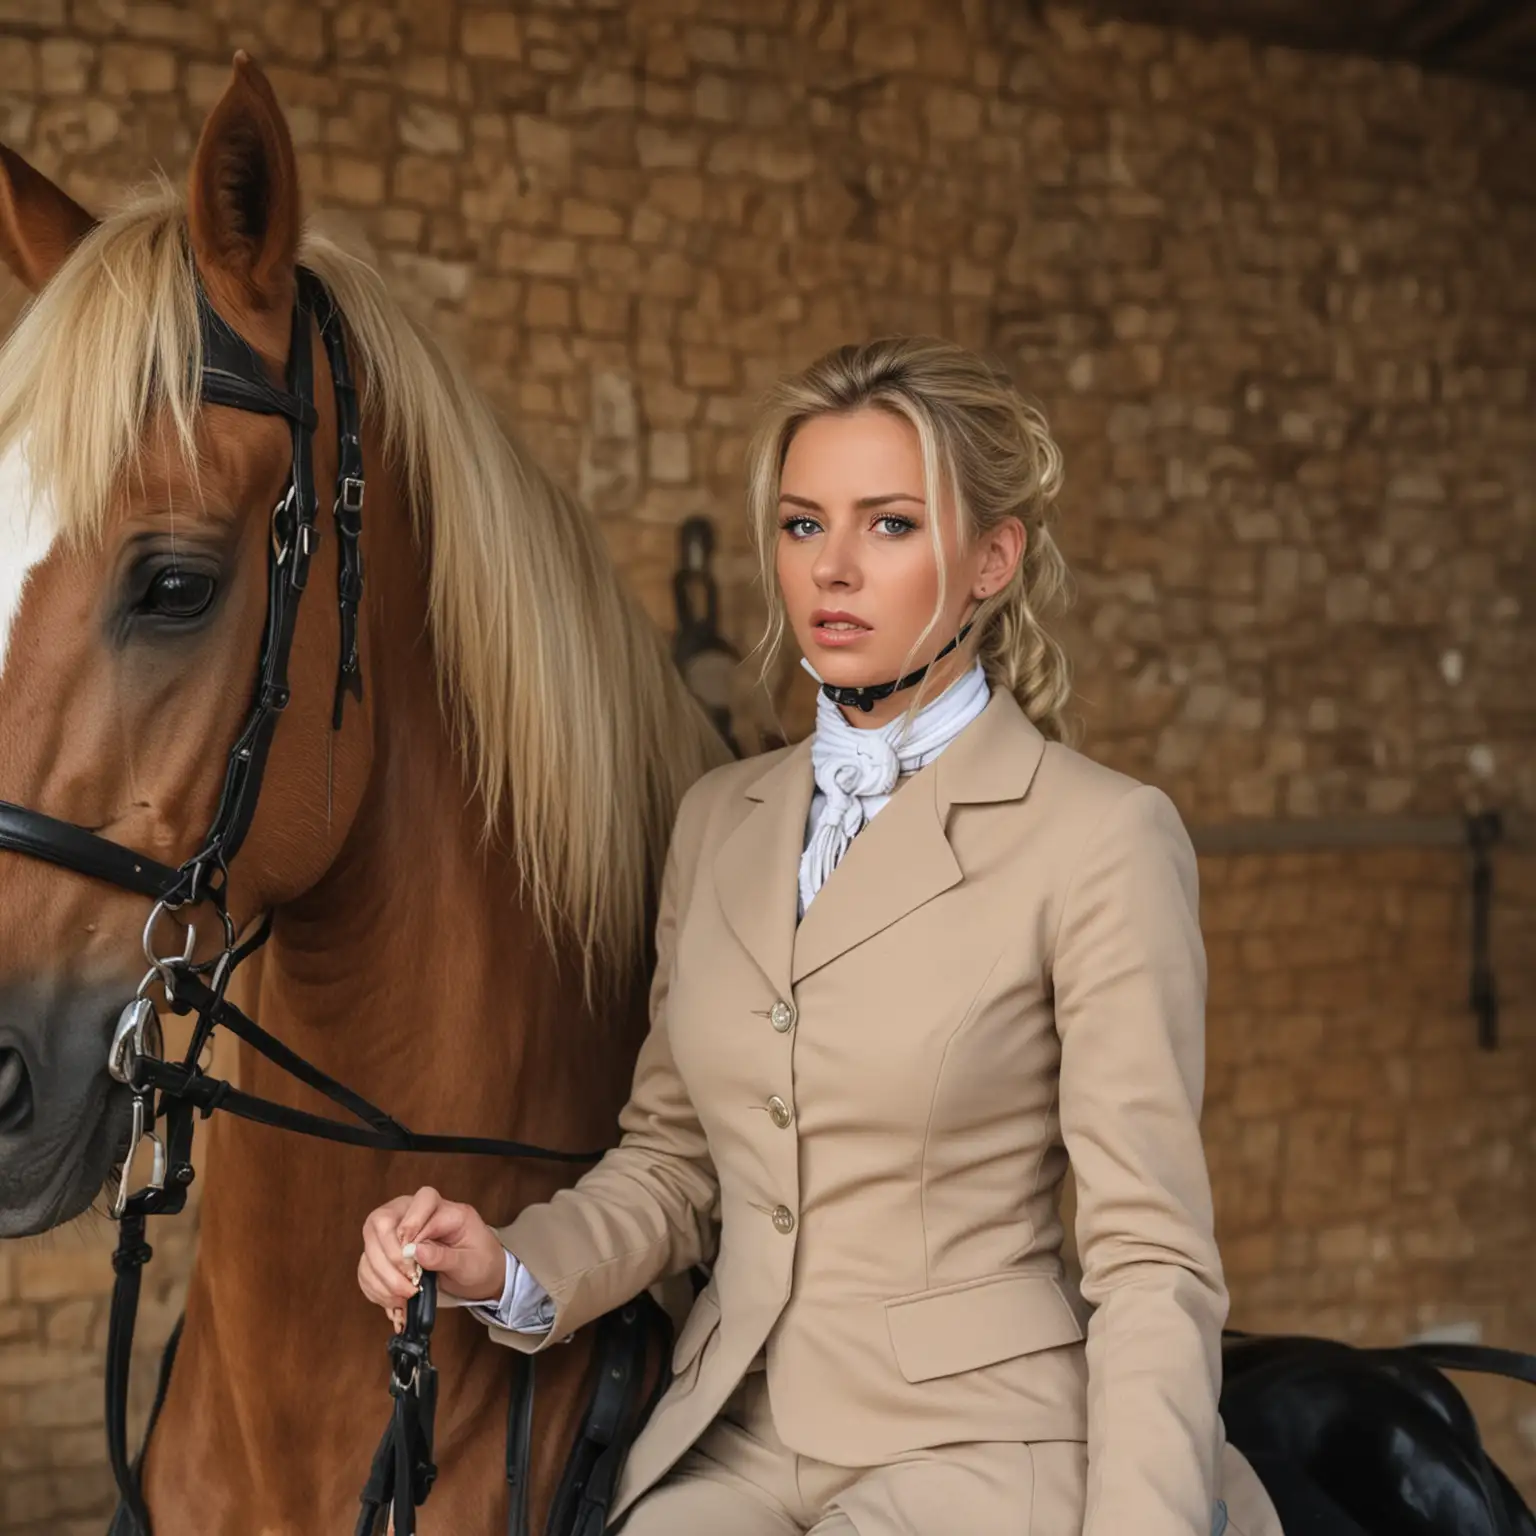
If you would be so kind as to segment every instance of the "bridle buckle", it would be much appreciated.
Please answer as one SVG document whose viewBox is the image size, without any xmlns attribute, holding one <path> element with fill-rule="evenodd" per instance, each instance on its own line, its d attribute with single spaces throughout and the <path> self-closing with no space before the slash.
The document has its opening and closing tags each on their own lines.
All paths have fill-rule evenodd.
<svg viewBox="0 0 1536 1536">
<path fill-rule="evenodd" d="M 131 1199 L 152 1192 L 162 1192 L 165 1187 L 168 1164 L 166 1149 L 161 1137 L 146 1125 L 148 1114 L 145 1097 L 136 1092 L 131 1102 L 131 1122 L 129 1143 L 125 1153 L 110 1214 L 114 1220 L 123 1216 Z M 133 1164 L 140 1145 L 147 1139 L 152 1145 L 152 1165 L 148 1182 L 137 1191 L 130 1191 Z"/>
<path fill-rule="evenodd" d="M 139 1060 L 149 1056 L 159 1058 L 163 1049 L 163 1041 L 158 1013 L 143 989 L 155 974 L 152 969 L 140 984 L 140 993 L 121 1011 L 108 1054 L 108 1072 L 115 1080 L 139 1091 L 136 1082 L 136 1068 Z"/>
</svg>

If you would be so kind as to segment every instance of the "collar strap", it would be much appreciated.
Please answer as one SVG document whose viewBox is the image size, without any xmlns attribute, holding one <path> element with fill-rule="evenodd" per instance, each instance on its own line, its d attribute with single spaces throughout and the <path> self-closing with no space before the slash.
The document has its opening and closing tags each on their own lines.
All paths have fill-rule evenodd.
<svg viewBox="0 0 1536 1536">
<path fill-rule="evenodd" d="M 954 638 L 943 647 L 929 662 L 896 680 L 876 685 L 853 687 L 822 682 L 822 691 L 834 702 L 845 707 L 856 708 L 866 713 L 872 711 L 874 704 L 896 692 L 913 686 L 924 678 L 932 666 L 956 648 L 972 629 L 974 620 L 965 624 Z"/>
</svg>

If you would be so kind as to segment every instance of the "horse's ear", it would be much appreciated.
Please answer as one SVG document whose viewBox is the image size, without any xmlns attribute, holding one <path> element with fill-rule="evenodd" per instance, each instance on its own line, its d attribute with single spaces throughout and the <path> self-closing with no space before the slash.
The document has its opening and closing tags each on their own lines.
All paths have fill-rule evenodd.
<svg viewBox="0 0 1536 1536">
<path fill-rule="evenodd" d="M 52 181 L 7 147 L 0 143 L 0 259 L 32 293 L 43 288 L 80 240 L 95 226 L 96 220 Z"/>
<path fill-rule="evenodd" d="M 235 54 L 231 82 L 206 121 L 193 158 L 188 199 L 189 230 L 194 256 L 215 304 L 263 350 L 280 359 L 285 354 L 301 225 L 297 164 L 287 123 L 266 76 L 242 50 Z"/>
</svg>

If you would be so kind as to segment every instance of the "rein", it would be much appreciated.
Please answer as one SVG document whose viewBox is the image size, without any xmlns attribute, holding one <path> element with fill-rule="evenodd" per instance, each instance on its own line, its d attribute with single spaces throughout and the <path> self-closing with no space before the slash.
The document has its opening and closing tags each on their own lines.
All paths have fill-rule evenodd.
<svg viewBox="0 0 1536 1536">
<path fill-rule="evenodd" d="M 338 545 L 339 657 L 331 729 L 341 728 L 346 696 L 363 697 L 357 626 L 364 581 L 360 545 L 365 488 L 358 404 L 339 308 L 319 277 L 300 267 L 284 386 L 273 385 L 255 351 L 213 309 L 199 279 L 197 298 L 203 357 L 200 388 L 202 402 L 287 419 L 293 436 L 289 486 L 272 513 L 267 614 L 251 708 L 228 756 L 219 805 L 199 852 L 174 868 L 77 825 L 0 800 L 0 848 L 46 861 L 154 901 L 142 938 L 149 969 L 119 1018 L 108 1054 L 108 1072 L 131 1090 L 131 1132 L 111 1212 L 120 1225 L 106 1356 L 105 1434 L 122 1505 L 112 1530 L 120 1536 L 152 1536 L 139 1476 L 144 1450 L 130 1463 L 126 1428 L 130 1359 L 144 1264 L 153 1256 L 145 1237 L 148 1216 L 180 1213 L 195 1175 L 191 1155 L 195 1120 L 219 1109 L 256 1123 L 349 1145 L 388 1151 L 457 1153 L 591 1164 L 604 1154 L 550 1149 L 519 1141 L 415 1132 L 290 1049 L 224 997 L 232 972 L 271 935 L 270 913 L 242 943 L 226 906 L 228 870 L 254 819 L 273 734 L 291 696 L 288 669 L 298 611 L 319 535 L 312 449 L 316 425 L 310 328 L 316 322 L 332 373 L 338 433 L 338 462 L 333 517 Z M 395 1414 L 384 1443 L 411 1446 L 384 1482 L 380 1468 L 363 1493 L 365 1513 L 392 1501 L 397 1532 L 413 1530 L 414 1508 L 430 1491 L 433 1371 L 426 1351 L 435 1312 L 435 1287 L 427 1277 L 408 1311 L 408 1330 L 390 1343 Z M 284 1072 L 327 1097 L 357 1123 L 315 1114 L 246 1093 L 205 1072 L 205 1052 L 221 1025 Z M 182 954 L 159 955 L 154 933 L 165 914 L 210 905 L 224 930 L 223 951 L 212 961 L 192 962 L 196 929 L 190 923 Z M 172 1012 L 197 1015 L 191 1041 L 182 1061 L 164 1060 L 158 1014 L 147 992 L 157 982 Z M 150 1178 L 142 1189 L 129 1191 L 135 1152 L 146 1139 L 154 1150 Z"/>
</svg>

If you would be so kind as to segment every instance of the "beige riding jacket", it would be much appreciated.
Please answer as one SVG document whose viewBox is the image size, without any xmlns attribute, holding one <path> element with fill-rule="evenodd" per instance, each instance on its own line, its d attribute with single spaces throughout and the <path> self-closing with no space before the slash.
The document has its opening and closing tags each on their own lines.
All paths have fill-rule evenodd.
<svg viewBox="0 0 1536 1536">
<path fill-rule="evenodd" d="M 1169 798 L 1042 736 L 1009 693 L 995 688 L 987 707 L 862 830 L 797 925 L 797 872 L 813 785 L 808 742 L 711 771 L 687 793 L 663 876 L 650 1021 L 616 1147 L 572 1188 L 525 1212 L 497 1234 L 556 1302 L 554 1328 L 544 1337 L 491 1329 L 509 1347 L 536 1352 L 669 1275 L 712 1260 L 712 1274 L 675 1342 L 673 1382 L 629 1453 L 615 1514 L 655 1483 L 705 1429 L 754 1360 L 765 1358 L 774 1420 L 786 1444 L 828 1461 L 870 1465 L 912 1448 L 968 1439 L 1087 1439 L 1090 1457 L 1086 1536 L 1187 1536 L 1210 1529 L 1221 1452 L 1219 1338 L 1227 1307 L 1200 1133 L 1206 976 L 1193 848 Z M 1058 1192 L 1070 1156 L 1075 1171 L 1082 1294 L 1063 1280 Z"/>
</svg>

